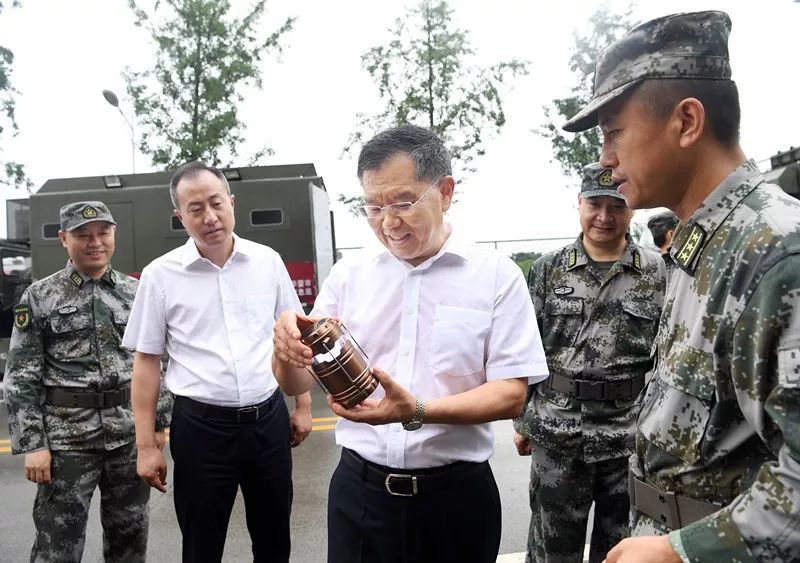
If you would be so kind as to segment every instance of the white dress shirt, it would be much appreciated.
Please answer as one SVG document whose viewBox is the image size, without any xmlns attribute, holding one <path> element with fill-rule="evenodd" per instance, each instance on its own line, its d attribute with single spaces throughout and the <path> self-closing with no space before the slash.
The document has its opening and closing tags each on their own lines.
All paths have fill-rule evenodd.
<svg viewBox="0 0 800 563">
<path fill-rule="evenodd" d="M 123 339 L 123 346 L 148 354 L 162 354 L 166 349 L 170 359 L 165 379 L 166 386 L 172 393 L 219 406 L 240 407 L 259 403 L 271 396 L 278 386 L 271 369 L 272 335 L 276 317 L 287 308 L 302 314 L 302 309 L 286 269 L 278 254 L 272 248 L 234 236 L 234 249 L 228 261 L 220 268 L 200 255 L 191 238 L 182 246 L 156 259 L 142 270 L 139 287 Z"/>
<path fill-rule="evenodd" d="M 531 384 L 545 379 L 549 373 L 531 300 L 521 271 L 508 257 L 464 243 L 451 235 L 436 255 L 415 267 L 384 250 L 366 250 L 337 262 L 320 289 L 312 315 L 338 316 L 369 357 L 370 365 L 381 368 L 412 393 L 424 400 L 447 396 L 473 389 L 490 380 L 528 377 Z M 425 424 L 418 431 L 406 432 L 400 423 L 376 426 L 341 419 L 336 426 L 336 443 L 360 453 L 368 461 L 391 467 L 411 469 L 441 466 L 459 460 L 478 462 L 486 461 L 493 454 L 493 438 L 490 423 L 470 425 Z M 384 393 L 380 385 L 372 396 L 379 399 Z"/>
</svg>

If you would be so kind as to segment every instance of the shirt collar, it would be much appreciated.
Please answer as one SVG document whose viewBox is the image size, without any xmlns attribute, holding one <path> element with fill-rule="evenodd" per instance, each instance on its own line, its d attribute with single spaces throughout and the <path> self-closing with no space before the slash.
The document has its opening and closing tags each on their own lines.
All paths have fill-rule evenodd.
<svg viewBox="0 0 800 563">
<path fill-rule="evenodd" d="M 698 258 L 716 230 L 745 197 L 762 181 L 761 173 L 754 160 L 748 160 L 738 167 L 718 185 L 688 220 L 679 224 L 674 235 L 670 253 L 676 265 L 691 275 L 695 272 L 698 262 Z"/>
<path fill-rule="evenodd" d="M 88 282 L 92 281 L 92 278 L 75 267 L 74 263 L 70 260 L 68 260 L 66 266 L 67 275 L 73 285 L 74 285 L 78 288 L 82 288 Z M 96 281 L 104 281 L 112 286 L 115 286 L 117 281 L 117 275 L 114 271 L 110 263 L 109 263 L 105 273 Z"/>
<path fill-rule="evenodd" d="M 189 237 L 184 245 L 181 256 L 181 264 L 184 269 L 199 261 L 204 260 L 200 254 L 193 238 Z M 251 249 L 245 244 L 241 240 L 235 233 L 232 233 L 234 243 L 232 253 L 228 261 L 232 260 L 237 256 L 247 259 L 251 254 Z"/>
<path fill-rule="evenodd" d="M 642 269 L 641 256 L 637 246 L 632 240 L 629 234 L 626 233 L 626 246 L 622 254 L 617 261 L 621 266 L 629 268 L 637 272 L 641 273 Z M 575 268 L 587 266 L 591 260 L 583 244 L 583 234 L 580 234 L 570 247 L 568 253 L 567 271 Z"/>
</svg>

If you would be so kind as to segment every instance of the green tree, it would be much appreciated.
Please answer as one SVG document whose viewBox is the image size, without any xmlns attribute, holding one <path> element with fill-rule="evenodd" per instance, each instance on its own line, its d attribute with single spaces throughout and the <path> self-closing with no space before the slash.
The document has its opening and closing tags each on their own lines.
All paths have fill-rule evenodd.
<svg viewBox="0 0 800 563">
<path fill-rule="evenodd" d="M 18 126 L 15 115 L 16 105 L 15 95 L 19 93 L 13 86 L 11 81 L 12 67 L 14 60 L 14 53 L 9 49 L 0 44 L 0 141 L 5 133 L 15 137 L 18 133 Z M 21 163 L 10 160 L 6 160 L 3 156 L 4 149 L 0 145 L 0 186 L 8 186 L 16 188 L 25 188 L 30 192 L 33 185 L 27 176 L 24 167 Z M 22 3 L 18 0 L 12 0 L 11 7 L 19 7 Z M 4 8 L 4 2 L 0 0 L 0 15 Z"/>
<path fill-rule="evenodd" d="M 543 255 L 543 253 L 537 252 L 522 252 L 512 253 L 510 257 L 520 268 L 526 277 L 530 271 L 531 265 Z"/>
<path fill-rule="evenodd" d="M 579 177 L 583 166 L 598 160 L 602 144 L 599 128 L 593 128 L 577 134 L 563 132 L 561 126 L 591 100 L 592 96 L 595 65 L 598 54 L 607 46 L 623 35 L 636 24 L 631 20 L 632 6 L 622 14 L 614 14 L 604 5 L 597 10 L 591 18 L 589 31 L 584 34 L 575 33 L 575 43 L 569 62 L 571 71 L 576 75 L 577 81 L 568 97 L 554 99 L 552 105 L 544 107 L 546 123 L 537 131 L 552 142 L 554 160 L 558 161 L 564 173 L 574 177 Z"/>
<path fill-rule="evenodd" d="M 403 17 L 397 19 L 388 43 L 371 48 L 362 57 L 362 65 L 376 83 L 385 109 L 376 115 L 358 114 L 356 130 L 347 141 L 345 153 L 361 145 L 364 139 L 385 128 L 410 123 L 428 127 L 441 136 L 452 153 L 455 162 L 464 170 L 470 170 L 470 161 L 485 153 L 484 142 L 506 124 L 501 93 L 508 77 L 527 73 L 526 62 L 511 60 L 484 67 L 472 64 L 473 50 L 470 44 L 468 31 L 457 29 L 452 19 L 453 12 L 444 0 L 423 0 Z M 340 201 L 351 204 L 359 199 L 340 197 Z"/>
<path fill-rule="evenodd" d="M 136 0 L 128 0 L 135 15 L 137 25 L 149 31 L 157 47 L 156 60 L 153 69 L 137 72 L 127 69 L 124 75 L 137 119 L 137 128 L 140 133 L 139 150 L 152 158 L 152 164 L 169 168 L 197 158 L 215 164 L 224 164 L 237 156 L 245 128 L 237 113 L 237 107 L 243 100 L 242 88 L 249 86 L 262 87 L 260 63 L 267 50 L 282 51 L 281 40 L 292 29 L 295 19 L 289 18 L 273 32 L 265 35 L 259 23 L 266 7 L 266 0 L 258 1 L 241 19 L 231 16 L 229 0 L 157 0 L 152 13 L 148 13 L 137 5 Z M 251 158 L 251 162 L 271 151 L 265 147 Z"/>
</svg>

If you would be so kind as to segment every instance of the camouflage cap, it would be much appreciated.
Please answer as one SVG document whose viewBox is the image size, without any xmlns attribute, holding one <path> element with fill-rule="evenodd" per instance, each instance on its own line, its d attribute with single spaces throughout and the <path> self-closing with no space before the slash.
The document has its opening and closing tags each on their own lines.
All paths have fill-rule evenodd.
<svg viewBox="0 0 800 563">
<path fill-rule="evenodd" d="M 596 66 L 592 100 L 563 126 L 565 131 L 578 132 L 597 126 L 597 112 L 600 108 L 629 90 L 638 83 L 648 79 L 713 79 L 726 80 L 732 78 L 727 43 L 731 28 L 731 21 L 726 13 L 719 11 L 706 11 L 668 15 L 639 25 L 607 48 L 600 56 Z"/>
<path fill-rule="evenodd" d="M 610 196 L 625 200 L 622 195 L 618 193 L 616 189 L 619 183 L 614 181 L 612 177 L 612 169 L 604 168 L 598 163 L 594 163 L 583 167 L 582 174 L 581 196 L 585 198 L 603 196 Z"/>
<path fill-rule="evenodd" d="M 97 201 L 83 201 L 71 203 L 61 207 L 59 214 L 60 216 L 60 229 L 63 231 L 71 231 L 80 226 L 93 221 L 104 221 L 116 225 L 116 224 L 108 208 L 103 202 Z"/>
</svg>

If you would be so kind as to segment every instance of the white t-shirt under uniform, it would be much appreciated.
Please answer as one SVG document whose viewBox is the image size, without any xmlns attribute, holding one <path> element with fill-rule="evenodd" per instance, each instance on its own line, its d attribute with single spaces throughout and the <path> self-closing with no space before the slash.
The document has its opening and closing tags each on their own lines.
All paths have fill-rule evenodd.
<svg viewBox="0 0 800 563">
<path fill-rule="evenodd" d="M 490 380 L 527 377 L 531 384 L 545 379 L 549 374 L 531 300 L 521 270 L 508 257 L 460 241 L 451 235 L 437 255 L 414 267 L 383 249 L 361 251 L 336 263 L 321 288 L 311 315 L 338 316 L 369 357 L 371 365 L 383 369 L 404 387 L 423 400 L 448 396 L 472 389 Z M 374 463 L 395 468 L 415 469 L 441 466 L 460 460 L 478 462 L 486 461 L 493 454 L 493 437 L 490 423 L 471 425 L 425 424 L 418 431 L 406 432 L 399 423 L 376 426 L 342 420 L 337 421 L 336 442 Z M 372 398 L 383 397 L 383 389 L 379 385 Z"/>
<path fill-rule="evenodd" d="M 279 314 L 288 308 L 302 314 L 302 309 L 286 269 L 278 254 L 272 248 L 234 236 L 234 250 L 222 269 L 201 256 L 191 238 L 182 246 L 158 258 L 144 268 L 123 341 L 123 346 L 148 354 L 162 354 L 166 349 L 170 359 L 165 381 L 167 388 L 174 394 L 217 406 L 242 407 L 260 403 L 270 397 L 278 387 L 271 368 L 273 326 Z"/>
</svg>

